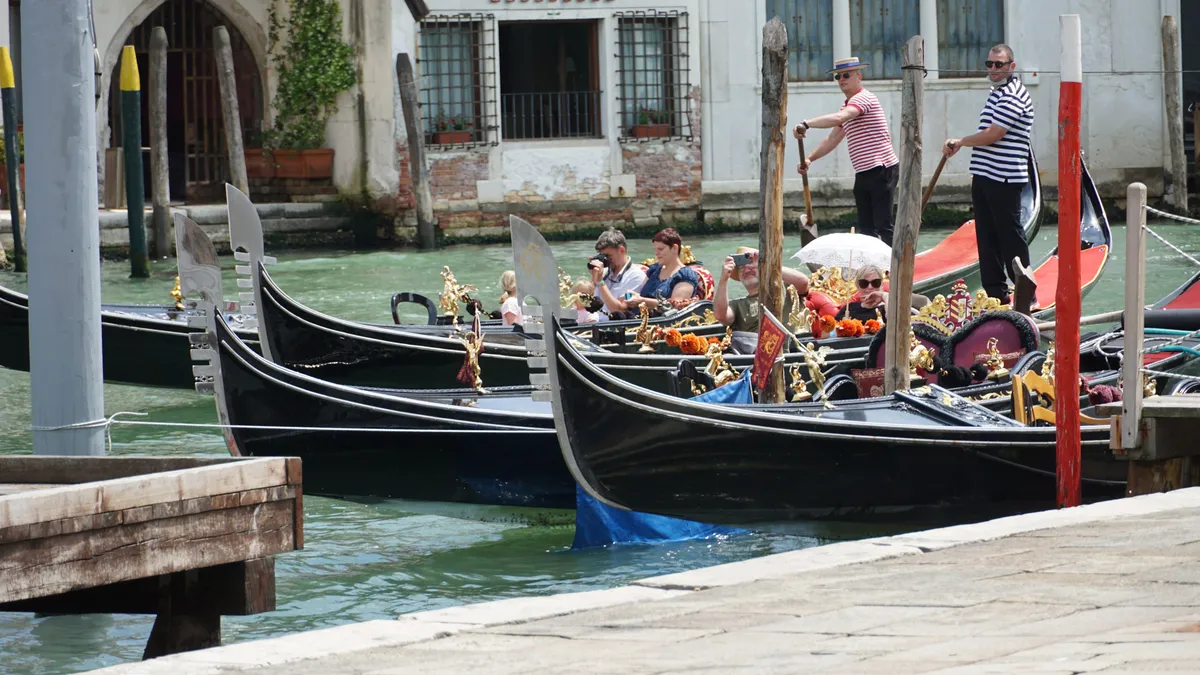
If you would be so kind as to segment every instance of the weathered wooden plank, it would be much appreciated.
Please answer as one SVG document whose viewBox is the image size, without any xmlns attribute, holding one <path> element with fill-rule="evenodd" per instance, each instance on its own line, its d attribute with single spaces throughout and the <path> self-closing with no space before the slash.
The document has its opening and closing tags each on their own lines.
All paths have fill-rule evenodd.
<svg viewBox="0 0 1200 675">
<path fill-rule="evenodd" d="M 1184 394 L 1179 395 L 1145 398 L 1142 404 L 1142 416 L 1146 418 L 1200 418 L 1200 394 Z"/>
<path fill-rule="evenodd" d="M 0 483 L 0 496 L 53 488 L 60 487 L 60 484 L 36 483 Z"/>
<path fill-rule="evenodd" d="M 1129 461 L 1126 496 L 1135 496 L 1168 491 L 1200 485 L 1200 460 L 1194 457 L 1179 457 L 1170 459 L 1147 461 Z"/>
<path fill-rule="evenodd" d="M 184 500 L 276 486 L 286 484 L 287 475 L 286 458 L 270 458 L 249 460 L 76 485 L 0 497 L 0 528 L 121 510 L 160 503 Z"/>
<path fill-rule="evenodd" d="M 295 486 L 281 486 L 173 502 L 168 502 L 130 509 L 29 524 L 0 529 L 0 544 L 57 536 L 149 521 L 193 515 L 206 512 L 277 501 L 290 500 L 295 498 L 297 491 Z M 302 518 L 302 512 L 296 512 L 296 516 Z"/>
<path fill-rule="evenodd" d="M 287 479 L 288 485 L 294 487 L 295 513 L 295 530 L 294 537 L 296 550 L 304 548 L 302 476 L 302 460 L 298 458 L 287 458 Z"/>
<path fill-rule="evenodd" d="M 274 558 L 262 558 L 202 568 L 190 571 L 159 575 L 22 601 L 0 604 L 0 612 L 35 612 L 59 614 L 107 613 L 136 614 L 156 614 L 169 606 L 174 613 L 192 614 L 249 615 L 275 610 L 276 606 Z"/>
<path fill-rule="evenodd" d="M 228 456 L 194 457 L 83 457 L 22 455 L 18 456 L 0 456 L 0 482 L 16 482 L 75 484 L 100 481 L 154 473 L 264 459 L 262 458 L 240 458 Z"/>
<path fill-rule="evenodd" d="M 0 545 L 0 603 L 51 595 L 139 578 L 264 557 L 294 550 L 294 503 L 281 501 L 66 535 Z"/>
</svg>

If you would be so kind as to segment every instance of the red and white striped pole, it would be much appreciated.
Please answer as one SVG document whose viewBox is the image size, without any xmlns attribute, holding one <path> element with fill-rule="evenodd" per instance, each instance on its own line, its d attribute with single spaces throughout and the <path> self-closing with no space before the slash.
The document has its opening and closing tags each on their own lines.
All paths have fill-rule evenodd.
<svg viewBox="0 0 1200 675">
<path fill-rule="evenodd" d="M 1081 501 L 1081 455 L 1079 352 L 1081 310 L 1080 269 L 1081 179 L 1080 148 L 1080 128 L 1082 85 L 1082 60 L 1080 15 L 1060 15 L 1061 59 L 1061 76 L 1058 118 L 1058 181 L 1059 203 L 1058 243 L 1060 273 L 1056 292 L 1055 403 L 1057 434 L 1057 502 L 1060 507 L 1078 506 Z"/>
</svg>

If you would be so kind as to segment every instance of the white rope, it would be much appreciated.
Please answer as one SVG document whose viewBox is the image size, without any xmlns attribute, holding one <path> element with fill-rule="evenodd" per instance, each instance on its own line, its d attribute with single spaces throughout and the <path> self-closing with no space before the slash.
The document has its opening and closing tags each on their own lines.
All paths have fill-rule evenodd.
<svg viewBox="0 0 1200 675">
<path fill-rule="evenodd" d="M 1195 224 L 1200 225 L 1200 220 L 1190 218 L 1159 210 L 1149 206 L 1144 207 L 1148 213 L 1152 213 L 1161 217 L 1189 224 Z"/>
<path fill-rule="evenodd" d="M 1185 375 L 1183 374 L 1159 371 L 1149 368 L 1141 368 L 1140 372 L 1151 375 L 1190 381 L 1200 381 L 1200 376 Z"/>
<path fill-rule="evenodd" d="M 1147 226 L 1143 225 L 1143 229 L 1171 249 L 1194 264 L 1200 267 L 1200 260 L 1197 259 L 1179 248 L 1155 232 Z"/>
</svg>

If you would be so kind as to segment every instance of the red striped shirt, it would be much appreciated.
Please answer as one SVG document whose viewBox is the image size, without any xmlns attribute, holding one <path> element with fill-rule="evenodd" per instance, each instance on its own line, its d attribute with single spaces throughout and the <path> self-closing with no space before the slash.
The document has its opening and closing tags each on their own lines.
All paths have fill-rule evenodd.
<svg viewBox="0 0 1200 675">
<path fill-rule="evenodd" d="M 853 167 L 856 173 L 882 166 L 886 167 L 898 163 L 898 159 L 893 149 L 886 117 L 876 96 L 864 88 L 847 100 L 843 107 L 851 106 L 861 111 L 858 116 L 842 125 L 846 137 L 848 149 Z"/>
</svg>

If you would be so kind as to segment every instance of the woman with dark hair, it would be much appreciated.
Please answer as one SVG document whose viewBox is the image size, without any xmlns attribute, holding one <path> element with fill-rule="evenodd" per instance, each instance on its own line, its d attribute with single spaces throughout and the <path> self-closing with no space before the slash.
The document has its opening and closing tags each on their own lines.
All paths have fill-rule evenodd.
<svg viewBox="0 0 1200 675">
<path fill-rule="evenodd" d="M 682 243 L 681 237 L 674 228 L 665 228 L 652 237 L 656 262 L 646 270 L 646 281 L 639 294 L 632 294 L 625 304 L 632 308 L 644 302 L 652 312 L 666 309 L 666 305 L 682 307 L 692 303 L 700 295 L 701 281 L 696 271 L 681 261 Z"/>
</svg>

